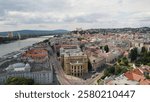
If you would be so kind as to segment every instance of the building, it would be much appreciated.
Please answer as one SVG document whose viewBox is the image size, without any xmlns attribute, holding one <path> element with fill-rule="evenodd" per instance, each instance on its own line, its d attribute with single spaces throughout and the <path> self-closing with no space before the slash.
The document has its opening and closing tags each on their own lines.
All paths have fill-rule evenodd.
<svg viewBox="0 0 150 102">
<path fill-rule="evenodd" d="M 7 71 L 0 74 L 0 84 L 3 84 L 1 85 L 5 84 L 6 80 L 10 77 L 20 77 L 29 78 L 34 80 L 35 84 L 39 84 L 43 85 L 52 84 L 53 82 L 53 70 L 52 65 L 50 65 L 47 67 L 44 66 L 44 65 L 41 67 L 37 64 L 32 67 L 27 63 L 28 64 L 20 63 L 15 63 L 11 65 L 9 65 L 5 70 Z M 39 66 L 40 68 L 41 69 L 37 69 L 36 66 Z"/>
<path fill-rule="evenodd" d="M 148 50 L 146 51 L 150 51 L 150 42 L 148 41 L 133 41 L 132 44 L 133 49 L 135 47 L 136 47 L 138 51 L 138 53 L 140 53 L 142 49 L 142 47 L 144 47 Z M 131 47 L 131 49 L 132 49 L 132 48 Z"/>
<path fill-rule="evenodd" d="M 79 47 L 80 46 L 74 45 L 64 45 L 66 46 L 62 46 L 60 49 L 61 62 L 64 70 L 66 74 L 78 77 L 82 77 L 86 74 L 88 73 L 88 60 L 87 55 L 83 53 Z"/>
<path fill-rule="evenodd" d="M 144 46 L 147 50 L 148 51 L 150 51 L 150 42 L 146 42 L 145 41 Z"/>
<path fill-rule="evenodd" d="M 146 66 L 142 66 L 141 68 L 136 68 L 132 70 L 128 71 L 125 73 L 121 75 L 116 77 L 117 76 L 113 76 L 107 77 L 104 79 L 104 84 L 109 85 L 150 85 L 150 79 L 148 79 L 144 76 L 147 75 L 149 76 L 150 74 L 150 67 Z"/>
<path fill-rule="evenodd" d="M 103 68 L 106 62 L 106 59 L 103 57 L 99 57 L 92 56 L 88 57 L 92 67 L 93 72 L 94 71 L 98 71 L 99 69 L 99 71 L 103 70 Z"/>
<path fill-rule="evenodd" d="M 146 76 L 150 76 L 150 66 L 143 65 L 145 66 L 142 66 L 139 68 L 143 75 L 144 74 Z"/>
<path fill-rule="evenodd" d="M 47 60 L 48 58 L 48 51 L 42 48 L 35 48 L 30 50 L 29 50 L 25 52 L 22 56 L 23 61 L 24 60 L 27 60 L 31 62 L 42 62 Z"/>
<path fill-rule="evenodd" d="M 30 66 L 27 62 L 27 64 L 21 63 L 18 63 L 10 65 L 5 69 L 7 72 L 14 72 L 19 71 L 17 72 L 21 71 L 19 72 L 23 71 L 30 72 L 31 67 Z"/>
<path fill-rule="evenodd" d="M 7 74 L 9 73 L 0 74 L 0 83 L 1 85 L 5 84 L 6 80 L 10 77 L 19 77 L 30 78 L 34 80 L 35 84 L 39 84 L 44 85 L 52 84 L 53 82 L 53 75 L 52 71 L 39 71 L 37 72 L 17 72 L 11 73 Z"/>
<path fill-rule="evenodd" d="M 8 32 L 8 36 L 9 38 L 13 38 L 13 32 Z"/>
<path fill-rule="evenodd" d="M 123 51 L 119 49 L 115 49 L 110 52 L 106 54 L 106 62 L 109 63 L 114 62 L 123 55 Z"/>
<path fill-rule="evenodd" d="M 124 74 L 127 79 L 130 80 L 136 81 L 139 82 L 140 85 L 150 85 L 150 80 L 145 78 L 143 75 L 141 75 L 135 71 L 136 70 L 137 70 L 136 68 L 135 70 L 131 71 L 129 71 Z"/>
<path fill-rule="evenodd" d="M 115 77 L 116 78 L 110 77 L 111 78 L 107 77 L 105 78 L 104 83 L 106 85 L 139 85 L 139 82 L 132 80 L 128 80 L 128 78 L 127 78 L 123 75 L 119 75 L 121 76 Z"/>
</svg>

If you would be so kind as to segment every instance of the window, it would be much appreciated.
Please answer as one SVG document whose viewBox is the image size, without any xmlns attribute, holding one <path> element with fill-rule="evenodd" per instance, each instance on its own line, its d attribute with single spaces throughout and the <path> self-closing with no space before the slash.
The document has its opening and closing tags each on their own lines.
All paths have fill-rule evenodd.
<svg viewBox="0 0 150 102">
<path fill-rule="evenodd" d="M 76 70 L 76 66 L 74 66 L 74 70 Z"/>
</svg>

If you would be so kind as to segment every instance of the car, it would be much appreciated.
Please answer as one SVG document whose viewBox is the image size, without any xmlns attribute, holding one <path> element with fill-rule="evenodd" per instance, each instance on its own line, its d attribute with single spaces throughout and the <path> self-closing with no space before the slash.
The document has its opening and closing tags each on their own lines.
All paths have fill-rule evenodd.
<svg viewBox="0 0 150 102">
<path fill-rule="evenodd" d="M 95 74 L 96 72 L 97 71 L 92 71 L 92 74 Z"/>
<path fill-rule="evenodd" d="M 91 79 L 92 77 L 92 79 L 95 78 L 95 75 L 92 75 Z"/>
</svg>

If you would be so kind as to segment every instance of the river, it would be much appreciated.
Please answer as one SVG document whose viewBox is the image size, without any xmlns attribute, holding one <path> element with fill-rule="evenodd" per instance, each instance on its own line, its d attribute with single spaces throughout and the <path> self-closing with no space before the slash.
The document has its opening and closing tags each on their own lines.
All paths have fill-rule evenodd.
<svg viewBox="0 0 150 102">
<path fill-rule="evenodd" d="M 5 44 L 0 44 L 0 57 L 2 57 L 2 56 L 12 52 L 20 50 L 22 48 L 30 46 L 35 43 L 45 40 L 53 36 L 40 36 L 42 37 L 35 38 L 31 38 L 23 40 L 19 40 L 11 43 Z"/>
</svg>

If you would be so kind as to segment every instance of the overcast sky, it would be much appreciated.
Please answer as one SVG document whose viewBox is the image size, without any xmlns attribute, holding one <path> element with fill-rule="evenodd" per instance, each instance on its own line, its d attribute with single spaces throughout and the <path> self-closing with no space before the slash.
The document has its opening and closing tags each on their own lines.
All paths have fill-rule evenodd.
<svg viewBox="0 0 150 102">
<path fill-rule="evenodd" d="M 0 31 L 28 29 L 45 29 L 49 30 L 54 29 L 63 29 L 72 30 L 78 27 L 81 27 L 85 29 L 90 28 L 106 28 L 127 27 L 135 27 L 150 26 L 150 0 L 0 0 Z"/>
</svg>

